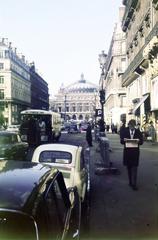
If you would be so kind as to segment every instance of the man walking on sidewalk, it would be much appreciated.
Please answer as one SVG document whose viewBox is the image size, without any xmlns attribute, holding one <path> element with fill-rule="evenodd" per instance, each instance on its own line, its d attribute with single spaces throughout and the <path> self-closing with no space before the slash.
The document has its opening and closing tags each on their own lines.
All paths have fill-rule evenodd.
<svg viewBox="0 0 158 240">
<path fill-rule="evenodd" d="M 92 143 L 92 131 L 90 122 L 88 122 L 88 126 L 86 132 L 86 139 L 89 146 L 92 147 L 93 146 Z"/>
<path fill-rule="evenodd" d="M 129 181 L 129 185 L 134 189 L 132 190 L 137 190 L 137 170 L 139 163 L 139 157 L 140 153 L 139 146 L 143 144 L 143 136 L 140 130 L 135 128 L 136 124 L 136 121 L 133 119 L 131 119 L 128 124 L 128 127 L 124 128 L 124 129 L 120 134 L 120 143 L 123 144 L 124 144 L 123 157 L 123 163 L 127 168 L 128 175 Z"/>
</svg>

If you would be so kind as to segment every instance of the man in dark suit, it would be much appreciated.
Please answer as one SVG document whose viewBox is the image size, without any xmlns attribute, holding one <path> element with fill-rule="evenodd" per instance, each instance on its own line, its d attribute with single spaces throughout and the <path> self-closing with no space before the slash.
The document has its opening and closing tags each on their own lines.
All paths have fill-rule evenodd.
<svg viewBox="0 0 158 240">
<path fill-rule="evenodd" d="M 127 168 L 129 181 L 129 185 L 134 189 L 132 190 L 137 190 L 137 170 L 139 163 L 139 157 L 140 153 L 139 146 L 143 144 L 143 136 L 140 130 L 135 128 L 136 124 L 136 121 L 133 119 L 131 119 L 128 124 L 128 127 L 124 128 L 124 129 L 120 134 L 120 140 L 121 144 L 124 144 L 123 159 L 123 163 Z M 132 141 L 129 139 L 133 139 Z"/>
<path fill-rule="evenodd" d="M 88 121 L 88 126 L 86 132 L 86 138 L 87 142 L 90 147 L 93 146 L 92 143 L 92 134 L 91 125 Z"/>
</svg>

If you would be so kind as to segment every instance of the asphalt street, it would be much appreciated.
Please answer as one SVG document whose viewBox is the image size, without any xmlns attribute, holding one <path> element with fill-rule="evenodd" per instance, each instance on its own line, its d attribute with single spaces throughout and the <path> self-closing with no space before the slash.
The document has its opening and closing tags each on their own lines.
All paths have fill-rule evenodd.
<svg viewBox="0 0 158 240">
<path fill-rule="evenodd" d="M 93 141 L 93 147 L 90 148 L 91 172 L 91 207 L 89 224 L 89 228 L 85 229 L 80 239 L 103 239 L 107 240 L 130 239 L 134 239 L 149 240 L 158 239 L 158 144 L 153 145 L 149 142 L 144 142 L 140 150 L 140 164 L 138 170 L 138 191 L 134 191 L 129 187 L 126 169 L 122 164 L 123 148 L 119 141 L 119 134 L 107 134 L 112 151 L 110 153 L 110 161 L 112 162 L 112 166 L 118 170 L 117 174 L 112 173 L 98 172 L 99 163 L 103 161 L 99 152 L 98 151 L 98 142 Z M 69 143 L 80 144 L 87 148 L 87 144 L 85 140 L 85 133 L 80 134 L 63 134 L 61 140 Z"/>
</svg>

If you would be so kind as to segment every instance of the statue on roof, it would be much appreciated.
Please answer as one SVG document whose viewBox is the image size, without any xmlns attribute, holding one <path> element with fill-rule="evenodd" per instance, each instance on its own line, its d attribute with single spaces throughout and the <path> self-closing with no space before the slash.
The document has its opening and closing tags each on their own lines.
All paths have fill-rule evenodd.
<svg viewBox="0 0 158 240">
<path fill-rule="evenodd" d="M 78 81 L 81 83 L 85 83 L 86 81 L 84 78 L 84 74 L 82 72 L 81 77 L 82 78 Z"/>
</svg>

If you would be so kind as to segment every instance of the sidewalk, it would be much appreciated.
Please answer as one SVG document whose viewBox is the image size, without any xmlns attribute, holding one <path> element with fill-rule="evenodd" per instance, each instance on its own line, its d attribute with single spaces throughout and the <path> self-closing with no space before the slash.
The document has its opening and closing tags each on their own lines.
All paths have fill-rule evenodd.
<svg viewBox="0 0 158 240">
<path fill-rule="evenodd" d="M 141 146 L 140 153 L 140 165 L 138 169 L 138 191 L 133 191 L 129 186 L 126 168 L 122 165 L 123 148 L 119 140 L 119 135 L 115 134 L 108 134 L 107 137 L 109 138 L 112 149 L 110 153 L 110 160 L 116 168 L 120 170 L 120 175 L 107 174 L 101 175 L 95 175 L 97 164 L 101 159 L 100 153 L 96 151 L 98 143 L 93 140 L 93 146 L 90 151 L 91 159 L 91 198 L 92 204 L 91 211 L 90 232 L 87 239 L 113 239 L 111 240 L 120 239 L 139 239 L 143 240 L 150 239 L 158 239 L 158 224 L 157 220 L 158 214 L 158 206 L 157 208 L 158 200 L 158 149 L 157 144 L 152 146 L 150 142 L 146 142 Z"/>
</svg>

